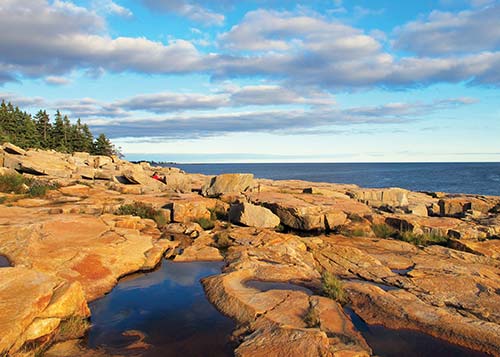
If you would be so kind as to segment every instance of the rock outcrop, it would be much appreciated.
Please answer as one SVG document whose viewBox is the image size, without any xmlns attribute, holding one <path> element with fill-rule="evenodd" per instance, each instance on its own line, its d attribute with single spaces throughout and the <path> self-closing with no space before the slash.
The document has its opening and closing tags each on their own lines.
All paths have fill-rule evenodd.
<svg viewBox="0 0 500 357">
<path fill-rule="evenodd" d="M 254 205 L 250 203 L 244 202 L 238 202 L 231 204 L 229 212 L 229 220 L 234 223 L 240 224 L 251 227 L 264 228 L 273 228 L 277 227 L 280 223 L 280 218 L 274 214 L 268 209 L 264 207 Z"/>
<path fill-rule="evenodd" d="M 212 178 L 210 182 L 206 186 L 202 188 L 202 194 L 206 196 L 213 197 L 217 197 L 223 194 L 232 193 L 238 193 L 246 191 L 254 186 L 254 178 L 253 174 L 222 174 Z"/>
<path fill-rule="evenodd" d="M 340 304 L 322 295 L 321 274 L 326 271 L 340 279 L 353 311 L 369 324 L 416 330 L 466 347 L 496 355 L 500 349 L 499 277 L 500 273 L 500 197 L 413 192 L 399 188 L 369 189 L 351 185 L 255 179 L 249 174 L 226 174 L 213 177 L 187 174 L 176 168 L 151 167 L 148 163 L 133 164 L 115 157 L 95 156 L 84 153 L 62 154 L 51 151 L 25 150 L 5 143 L 0 149 L 0 175 L 20 173 L 42 184 L 53 184 L 45 195 L 33 197 L 26 193 L 3 192 L 0 197 L 0 256 L 7 257 L 0 269 L 0 355 L 23 357 L 50 347 L 51 342 L 79 337 L 60 336 L 67 323 L 81 323 L 83 333 L 89 313 L 87 303 L 110 291 L 124 275 L 155 268 L 163 256 L 178 261 L 225 261 L 226 265 L 222 274 L 203 279 L 203 284 L 209 300 L 221 311 L 239 323 L 233 335 L 236 356 L 370 356 L 372 351 Z M 85 350 L 75 341 L 62 341 L 48 350 L 48 356 L 77 355 L 99 355 L 100 351 Z M 115 215 L 121 206 L 133 207 L 137 202 L 143 204 L 144 212 L 134 212 L 154 219 Z M 150 178 L 155 170 L 166 177 L 166 184 Z M 288 233 L 277 233 L 274 229 L 278 226 Z"/>
<path fill-rule="evenodd" d="M 67 320 L 71 319 L 84 320 L 90 315 L 81 285 L 77 282 L 69 283 L 52 275 L 42 273 L 38 271 L 22 267 L 0 268 L 0 352 L 9 355 L 14 355 L 29 341 L 47 339 L 41 343 L 47 342 L 50 335 L 57 332 L 58 328 Z"/>
</svg>

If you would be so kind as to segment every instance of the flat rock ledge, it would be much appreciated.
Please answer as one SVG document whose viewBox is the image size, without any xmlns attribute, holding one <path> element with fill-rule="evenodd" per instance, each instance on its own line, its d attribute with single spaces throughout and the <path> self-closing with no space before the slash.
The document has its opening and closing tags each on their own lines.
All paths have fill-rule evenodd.
<svg viewBox="0 0 500 357">
<path fill-rule="evenodd" d="M 108 293 L 124 275 L 152 269 L 166 256 L 178 261 L 225 261 L 226 265 L 222 274 L 204 279 L 203 284 L 209 300 L 221 311 L 237 321 L 238 326 L 233 335 L 235 355 L 243 356 L 371 356 L 372 351 L 338 303 L 321 295 L 321 273 L 327 271 L 341 279 L 351 307 L 367 323 L 415 330 L 473 349 L 500 357 L 500 196 L 455 195 L 438 192 L 414 192 L 398 188 L 370 189 L 352 185 L 256 179 L 251 174 L 231 174 L 214 177 L 185 173 L 175 168 L 152 167 L 147 163 L 133 164 L 115 157 L 94 156 L 84 153 L 64 154 L 40 150 L 24 150 L 8 143 L 0 146 L 0 175 L 18 175 L 57 185 L 41 198 L 8 192 L 0 193 L 0 253 L 11 266 L 0 269 L 0 356 L 27 357 L 44 352 L 48 356 L 80 355 L 101 356 L 101 351 L 86 350 L 78 340 L 88 324 L 88 303 Z M 157 214 L 158 222 L 133 216 L 115 216 L 119 207 L 138 203 L 149 205 Z M 166 184 L 150 178 L 155 170 L 166 177 Z M 81 327 L 81 331 L 66 336 L 69 324 Z M 435 239 L 446 246 L 430 245 L 424 239 Z"/>
</svg>

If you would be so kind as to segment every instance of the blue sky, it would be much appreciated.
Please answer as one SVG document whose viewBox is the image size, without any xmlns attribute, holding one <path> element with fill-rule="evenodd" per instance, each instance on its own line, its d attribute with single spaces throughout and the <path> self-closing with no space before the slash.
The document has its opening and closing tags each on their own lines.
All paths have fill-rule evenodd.
<svg viewBox="0 0 500 357">
<path fill-rule="evenodd" d="M 167 0 L 0 0 L 0 97 L 32 112 L 45 107 L 51 112 L 59 109 L 75 120 L 79 117 L 90 125 L 95 134 L 105 132 L 128 158 L 189 162 L 281 162 L 288 161 L 339 162 L 500 161 L 500 0 L 435 0 L 398 2 L 386 0 L 249 1 Z"/>
</svg>

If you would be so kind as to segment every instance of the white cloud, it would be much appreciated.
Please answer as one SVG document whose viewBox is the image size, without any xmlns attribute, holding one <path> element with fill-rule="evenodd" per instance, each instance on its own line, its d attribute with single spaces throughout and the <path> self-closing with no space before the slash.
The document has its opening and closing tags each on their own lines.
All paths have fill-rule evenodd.
<svg viewBox="0 0 500 357">
<path fill-rule="evenodd" d="M 68 78 L 56 76 L 47 76 L 44 80 L 46 84 L 57 86 L 67 85 L 67 84 L 71 83 L 71 79 L 70 81 Z"/>
<path fill-rule="evenodd" d="M 126 18 L 134 17 L 132 11 L 122 6 L 111 0 L 92 0 L 92 7 L 97 11 L 106 14 L 114 15 Z"/>
<path fill-rule="evenodd" d="M 202 58 L 193 44 L 182 40 L 174 40 L 166 44 L 142 38 L 121 37 L 111 38 L 105 32 L 105 20 L 92 11 L 67 2 L 56 1 L 51 5 L 45 0 L 25 0 L 21 3 L 13 0 L 5 0 L 0 7 L 0 33 L 8 33 L 10 36 L 0 36 L 0 68 L 7 65 L 11 73 L 17 73 L 27 76 L 39 77 L 49 75 L 60 75 L 76 68 L 101 69 L 113 71 L 131 71 L 151 73 L 179 73 L 196 71 L 203 69 Z"/>
<path fill-rule="evenodd" d="M 155 11 L 172 12 L 184 16 L 194 21 L 207 25 L 222 25 L 225 19 L 224 15 L 210 10 L 194 1 L 182 0 L 142 0 L 143 4 Z"/>
<path fill-rule="evenodd" d="M 500 14 L 500 2 L 490 6 L 472 10 L 462 11 L 458 13 L 435 11 L 431 12 L 428 17 L 411 22 L 397 29 L 396 34 L 395 48 L 410 51 L 424 56 L 433 55 L 449 55 L 453 53 L 467 53 L 479 51 L 494 51 L 500 49 L 500 28 L 499 24 Z"/>
</svg>

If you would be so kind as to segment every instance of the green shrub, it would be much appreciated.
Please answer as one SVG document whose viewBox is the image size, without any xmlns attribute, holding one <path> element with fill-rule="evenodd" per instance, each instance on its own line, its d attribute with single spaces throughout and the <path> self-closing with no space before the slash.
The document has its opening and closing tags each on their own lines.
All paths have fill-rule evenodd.
<svg viewBox="0 0 500 357">
<path fill-rule="evenodd" d="M 324 295 L 342 304 L 346 302 L 346 295 L 343 286 L 342 281 L 335 276 L 331 273 L 327 271 L 323 271 L 321 278 L 322 288 L 323 295 Z"/>
<path fill-rule="evenodd" d="M 24 193 L 25 189 L 25 185 L 27 185 L 27 179 L 23 176 L 19 174 L 5 174 L 0 176 L 0 191 L 7 193 L 14 193 L 19 194 Z"/>
<path fill-rule="evenodd" d="M 42 197 L 46 195 L 49 190 L 53 190 L 58 188 L 61 187 L 57 184 L 44 182 L 42 181 L 32 180 L 29 186 L 27 193 L 30 197 Z"/>
<path fill-rule="evenodd" d="M 337 228 L 336 228 L 334 232 L 345 236 L 348 237 L 362 237 L 366 235 L 366 233 L 363 229 L 359 228 L 350 228 L 347 226 L 341 226 Z"/>
<path fill-rule="evenodd" d="M 213 220 L 202 217 L 202 218 L 197 219 L 196 222 L 197 223 L 203 228 L 201 229 L 208 230 L 212 229 L 215 227 L 215 223 Z"/>
<path fill-rule="evenodd" d="M 357 214 L 355 213 L 353 213 L 348 215 L 348 219 L 352 221 L 350 222 L 363 222 L 364 220 L 364 218 Z"/>
<path fill-rule="evenodd" d="M 320 326 L 320 318 L 318 313 L 314 305 L 310 302 L 309 305 L 308 309 L 305 316 L 304 317 L 304 321 L 307 327 L 310 328 L 316 328 Z"/>
<path fill-rule="evenodd" d="M 433 233 L 418 234 L 408 231 L 401 232 L 397 232 L 394 236 L 394 238 L 400 240 L 417 245 L 425 246 L 432 245 L 438 245 L 447 246 L 449 243 L 449 237 L 448 237 Z"/>
<path fill-rule="evenodd" d="M 221 249 L 225 249 L 229 248 L 232 244 L 232 241 L 229 236 L 229 233 L 225 231 L 224 231 L 216 233 L 214 237 L 214 238 L 218 248 Z"/>
<path fill-rule="evenodd" d="M 149 204 L 144 203 L 140 202 L 133 202 L 135 203 L 122 205 L 115 211 L 115 215 L 131 215 L 140 217 L 146 219 L 151 219 L 155 221 L 158 226 L 162 226 L 166 224 L 168 219 L 163 215 L 161 211 L 155 209 Z"/>
<path fill-rule="evenodd" d="M 210 220 L 215 221 L 217 220 L 226 221 L 228 220 L 228 215 L 226 211 L 222 208 L 220 207 L 216 207 L 212 209 L 209 209 L 210 213 Z"/>
<path fill-rule="evenodd" d="M 1 198 L 0 196 L 0 204 L 2 204 L 6 202 L 7 201 L 7 197 L 6 196 L 2 196 Z"/>
<path fill-rule="evenodd" d="M 89 321 L 80 317 L 75 316 L 63 321 L 62 321 L 59 328 L 55 339 L 61 341 L 65 341 L 71 339 L 76 339 L 82 337 L 85 333 L 90 327 Z"/>
<path fill-rule="evenodd" d="M 18 174 L 6 174 L 4 175 L 0 175 L 0 191 L 8 193 L 22 194 L 26 193 L 29 197 L 38 197 L 45 196 L 49 190 L 60 188 L 58 184 L 49 183 L 45 181 L 27 178 L 22 175 Z"/>
<path fill-rule="evenodd" d="M 279 224 L 275 227 L 275 231 L 278 232 L 284 232 L 286 231 L 286 227 L 282 224 L 281 223 Z"/>
<path fill-rule="evenodd" d="M 382 223 L 383 224 L 373 224 L 372 226 L 372 230 L 376 236 L 376 237 L 383 238 L 388 238 L 392 236 L 396 233 L 396 230 L 390 226 L 386 224 Z"/>
</svg>

